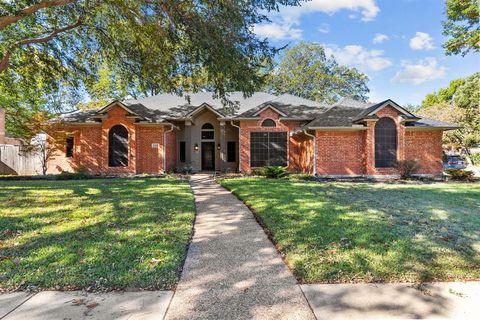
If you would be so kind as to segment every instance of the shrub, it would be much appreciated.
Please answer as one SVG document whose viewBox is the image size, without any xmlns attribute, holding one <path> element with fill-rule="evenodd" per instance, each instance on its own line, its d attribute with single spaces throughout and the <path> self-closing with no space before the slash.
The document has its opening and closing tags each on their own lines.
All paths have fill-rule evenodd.
<svg viewBox="0 0 480 320">
<path fill-rule="evenodd" d="M 252 175 L 261 176 L 265 176 L 265 168 L 263 167 L 259 168 L 256 168 L 252 169 L 251 175 L 252 173 Z"/>
<path fill-rule="evenodd" d="M 278 166 L 268 166 L 264 168 L 264 176 L 268 177 L 266 178 L 271 178 L 275 179 L 283 177 L 287 175 L 288 174 L 287 169 L 286 167 Z"/>
<path fill-rule="evenodd" d="M 400 175 L 402 179 L 406 179 L 411 178 L 411 176 L 419 171 L 420 167 L 418 161 L 414 160 L 400 160 L 395 163 L 396 168 L 399 170 Z"/>
<path fill-rule="evenodd" d="M 477 154 L 472 154 L 470 157 L 470 158 L 473 162 L 474 165 L 480 165 L 480 153 L 475 153 Z"/>
<path fill-rule="evenodd" d="M 87 179 L 91 176 L 88 173 L 84 172 L 70 172 L 64 171 L 59 174 L 55 176 L 55 180 L 78 180 Z"/>
<path fill-rule="evenodd" d="M 452 180 L 461 181 L 473 181 L 474 179 L 474 175 L 472 171 L 465 170 L 459 169 L 447 169 L 446 172 L 450 177 Z"/>
</svg>

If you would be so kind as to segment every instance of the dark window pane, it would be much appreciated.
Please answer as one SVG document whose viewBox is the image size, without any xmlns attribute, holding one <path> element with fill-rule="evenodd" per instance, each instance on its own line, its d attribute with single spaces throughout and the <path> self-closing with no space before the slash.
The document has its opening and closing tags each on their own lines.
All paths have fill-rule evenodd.
<svg viewBox="0 0 480 320">
<path fill-rule="evenodd" d="M 74 137 L 67 137 L 66 140 L 66 157 L 73 157 L 74 153 Z"/>
<path fill-rule="evenodd" d="M 204 139 L 210 140 L 214 139 L 214 131 L 202 131 L 201 138 Z"/>
<path fill-rule="evenodd" d="M 214 127 L 213 125 L 209 123 L 205 123 L 202 127 L 202 129 L 212 129 L 213 131 Z"/>
<path fill-rule="evenodd" d="M 181 141 L 180 144 L 180 162 L 185 162 L 186 156 L 186 143 L 185 141 Z"/>
<path fill-rule="evenodd" d="M 287 166 L 287 132 L 251 132 L 251 167 L 259 167 L 272 165 L 281 166 Z"/>
<path fill-rule="evenodd" d="M 120 125 L 116 125 L 110 129 L 109 134 L 109 167 L 128 167 L 128 132 L 126 128 Z"/>
<path fill-rule="evenodd" d="M 262 122 L 262 127 L 276 127 L 276 123 L 271 119 L 267 119 Z"/>
<path fill-rule="evenodd" d="M 236 144 L 234 141 L 231 141 L 227 142 L 227 162 L 236 162 Z"/>
<path fill-rule="evenodd" d="M 375 128 L 375 166 L 381 168 L 393 167 L 397 158 L 397 134 L 396 125 L 394 121 L 390 118 L 384 117 L 377 121 Z"/>
</svg>

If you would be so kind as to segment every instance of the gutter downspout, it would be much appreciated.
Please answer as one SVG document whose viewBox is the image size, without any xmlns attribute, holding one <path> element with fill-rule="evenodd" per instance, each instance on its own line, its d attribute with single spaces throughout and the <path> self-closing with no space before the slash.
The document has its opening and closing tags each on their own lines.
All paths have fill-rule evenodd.
<svg viewBox="0 0 480 320">
<path fill-rule="evenodd" d="M 164 133 L 163 153 L 163 173 L 166 174 L 166 163 L 167 165 L 166 157 L 166 153 L 167 147 L 166 149 L 167 139 L 167 134 L 173 131 L 176 126 L 172 124 L 170 124 L 171 128 L 165 132 Z"/>
<path fill-rule="evenodd" d="M 313 156 L 313 175 L 316 176 L 317 174 L 317 151 L 316 136 L 308 133 L 305 128 L 303 131 L 303 133 L 306 135 L 312 138 L 313 138 L 313 142 L 314 146 L 313 147 L 314 151 Z"/>
<path fill-rule="evenodd" d="M 232 119 L 231 121 L 231 125 L 234 127 L 238 128 L 239 132 L 238 152 L 239 165 L 239 172 L 241 172 L 241 130 L 240 126 L 234 124 Z"/>
</svg>

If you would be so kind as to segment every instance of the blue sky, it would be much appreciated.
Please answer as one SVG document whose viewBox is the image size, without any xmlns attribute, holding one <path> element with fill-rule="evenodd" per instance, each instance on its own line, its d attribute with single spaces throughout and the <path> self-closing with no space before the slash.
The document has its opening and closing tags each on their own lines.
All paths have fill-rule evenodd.
<svg viewBox="0 0 480 320">
<path fill-rule="evenodd" d="M 291 46 L 301 41 L 317 42 L 325 45 L 328 53 L 333 54 L 340 63 L 358 68 L 369 76 L 370 100 L 375 102 L 390 98 L 401 104 L 419 104 L 426 94 L 446 85 L 453 79 L 470 75 L 480 70 L 480 58 L 478 54 L 470 53 L 466 56 L 446 56 L 442 47 L 445 38 L 442 34 L 442 22 L 445 18 L 445 0 L 312 0 L 305 3 L 299 8 L 282 8 L 279 13 L 270 14 L 271 23 L 256 26 L 255 31 L 259 36 L 268 38 L 273 45 L 278 46 L 287 44 Z"/>
</svg>

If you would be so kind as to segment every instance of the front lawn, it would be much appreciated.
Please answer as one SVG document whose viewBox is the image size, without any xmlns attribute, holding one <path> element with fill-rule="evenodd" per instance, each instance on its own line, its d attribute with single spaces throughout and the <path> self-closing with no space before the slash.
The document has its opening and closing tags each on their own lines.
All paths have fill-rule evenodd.
<svg viewBox="0 0 480 320">
<path fill-rule="evenodd" d="M 102 290 L 142 288 L 147 289 L 171 289 L 177 282 L 182 267 L 191 233 L 194 216 L 193 196 L 187 182 L 174 179 L 110 179 L 106 180 L 50 181 L 0 181 L 0 291 L 31 288 L 46 289 L 77 289 Z"/>
<path fill-rule="evenodd" d="M 271 233 L 279 249 L 283 252 L 288 263 L 299 280 L 305 283 L 326 282 L 419 281 L 480 280 L 480 184 L 447 183 L 421 184 L 339 183 L 323 183 L 284 179 L 272 180 L 262 178 L 222 179 L 221 184 L 231 190 L 252 208 Z"/>
</svg>

